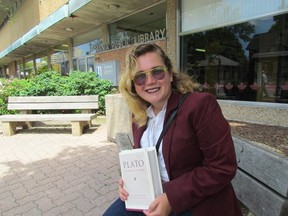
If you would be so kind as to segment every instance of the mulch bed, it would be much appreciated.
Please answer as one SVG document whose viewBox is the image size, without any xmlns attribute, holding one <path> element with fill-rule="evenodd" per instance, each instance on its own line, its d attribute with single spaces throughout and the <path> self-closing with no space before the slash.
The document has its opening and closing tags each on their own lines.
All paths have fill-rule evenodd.
<svg viewBox="0 0 288 216">
<path fill-rule="evenodd" d="M 288 127 L 272 126 L 256 124 L 241 122 L 233 121 L 229 121 L 231 128 L 232 135 L 234 135 L 253 141 L 264 144 L 270 147 L 276 151 L 277 152 L 286 156 L 288 156 Z"/>
</svg>

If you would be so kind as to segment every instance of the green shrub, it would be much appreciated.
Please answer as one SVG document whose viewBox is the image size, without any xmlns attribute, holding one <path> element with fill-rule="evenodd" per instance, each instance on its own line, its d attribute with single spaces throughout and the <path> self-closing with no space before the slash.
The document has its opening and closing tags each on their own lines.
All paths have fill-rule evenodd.
<svg viewBox="0 0 288 216">
<path fill-rule="evenodd" d="M 0 115 L 3 114 L 8 114 L 15 113 L 15 111 L 11 111 L 7 110 L 8 95 L 9 96 L 25 96 L 25 89 L 30 87 L 32 83 L 28 80 L 23 79 L 21 80 L 17 79 L 11 80 L 6 80 L 8 79 L 4 80 L 1 80 L 2 84 L 3 85 L 1 90 L 0 91 Z M 24 95 L 23 93 L 24 91 Z"/>
<path fill-rule="evenodd" d="M 2 91 L 0 88 L 0 114 L 13 113 L 7 110 L 7 104 L 8 96 L 59 96 L 63 95 L 67 96 L 78 95 L 99 95 L 99 110 L 96 112 L 99 114 L 105 114 L 105 95 L 112 93 L 112 82 L 105 80 L 103 80 L 96 76 L 94 72 L 90 72 L 72 71 L 69 75 L 65 76 L 60 75 L 58 72 L 52 71 L 46 71 L 35 77 L 31 79 L 15 79 L 11 81 L 3 79 L 1 82 L 3 86 L 2 87 Z"/>
<path fill-rule="evenodd" d="M 0 98 L 0 114 L 8 114 L 9 113 L 6 106 L 7 106 L 7 101 L 5 101 L 5 99 L 1 97 Z"/>
<path fill-rule="evenodd" d="M 106 80 L 100 79 L 100 78 L 96 76 L 94 72 L 71 71 L 67 79 L 67 81 L 65 85 L 65 95 L 98 95 L 99 97 L 99 111 L 101 111 L 101 115 L 105 113 L 105 95 L 110 94 L 112 90 L 112 82 Z"/>
<path fill-rule="evenodd" d="M 34 82 L 33 83 L 33 85 L 28 88 L 22 89 L 25 91 L 21 94 L 27 95 L 34 96 L 58 96 L 63 95 L 63 86 L 65 82 L 65 77 L 61 76 L 62 75 L 57 72 L 53 71 L 45 71 L 47 72 L 43 72 L 30 81 Z"/>
</svg>

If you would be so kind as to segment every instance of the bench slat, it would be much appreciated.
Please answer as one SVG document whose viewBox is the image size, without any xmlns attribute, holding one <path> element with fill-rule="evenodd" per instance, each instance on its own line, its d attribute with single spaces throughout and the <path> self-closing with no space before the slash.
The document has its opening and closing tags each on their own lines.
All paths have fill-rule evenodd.
<svg viewBox="0 0 288 216">
<path fill-rule="evenodd" d="M 5 122 L 17 122 L 36 121 L 89 121 L 97 117 L 97 115 L 95 114 L 18 114 L 16 115 L 6 115 L 0 116 L 0 121 Z"/>
<path fill-rule="evenodd" d="M 12 104 L 8 104 L 8 109 L 11 110 L 60 110 L 87 109 L 98 109 L 98 103 L 78 103 L 80 102 L 74 103 L 57 103 L 53 102 L 49 103 L 48 102 L 42 103 L 38 103 L 32 102 L 34 103 L 29 103 L 15 104 L 17 103 Z"/>
<path fill-rule="evenodd" d="M 242 139 L 238 138 L 234 136 L 233 138 L 238 162 L 238 167 L 250 174 L 269 187 L 273 189 L 282 195 L 288 197 L 288 161 L 287 157 L 274 153 L 272 150 L 270 151 L 260 144 L 255 143 L 255 145 L 251 144 L 252 141 L 247 142 Z"/>
<path fill-rule="evenodd" d="M 98 95 L 85 95 L 81 96 L 36 96 L 14 97 L 9 97 L 8 102 L 8 109 L 11 110 L 60 110 L 79 109 L 83 109 L 81 110 L 88 109 L 97 109 L 99 108 L 98 101 Z"/>
<path fill-rule="evenodd" d="M 84 95 L 80 96 L 10 96 L 8 99 L 8 103 L 34 103 L 38 102 L 40 103 L 45 102 L 49 103 L 50 101 L 51 103 L 58 102 L 98 102 L 98 95 Z"/>
<path fill-rule="evenodd" d="M 250 211 L 256 215 L 263 216 L 283 216 L 287 215 L 288 209 L 288 199 L 276 193 L 269 188 L 264 185 L 242 171 L 238 169 L 235 177 L 232 182 L 234 188 L 238 198 Z"/>
</svg>

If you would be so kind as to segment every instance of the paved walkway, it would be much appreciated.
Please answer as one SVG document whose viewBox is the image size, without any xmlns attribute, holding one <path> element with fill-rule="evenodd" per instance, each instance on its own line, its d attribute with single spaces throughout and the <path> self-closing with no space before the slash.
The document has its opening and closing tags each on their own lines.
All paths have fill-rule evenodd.
<svg viewBox="0 0 288 216">
<path fill-rule="evenodd" d="M 106 136 L 106 128 L 105 123 L 94 127 L 81 136 L 77 137 L 71 135 L 70 129 L 66 128 L 56 128 L 52 129 L 42 128 L 23 130 L 19 131 L 16 135 L 9 137 L 3 136 L 1 122 L 0 124 L 0 216 L 43 216 L 100 216 L 107 207 L 117 196 L 117 181 L 119 177 L 118 158 L 117 147 L 115 143 L 108 142 Z"/>
</svg>

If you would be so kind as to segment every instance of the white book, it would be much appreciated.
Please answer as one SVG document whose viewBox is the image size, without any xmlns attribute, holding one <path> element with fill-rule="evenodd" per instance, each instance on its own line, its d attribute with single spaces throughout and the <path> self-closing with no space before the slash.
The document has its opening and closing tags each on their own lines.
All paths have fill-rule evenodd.
<svg viewBox="0 0 288 216">
<path fill-rule="evenodd" d="M 163 193 L 162 185 L 161 181 L 159 168 L 157 155 L 156 150 L 153 146 L 148 148 L 144 148 L 128 150 L 124 150 L 119 153 L 120 164 L 121 170 L 122 178 L 124 182 L 124 188 L 129 194 L 128 198 L 125 202 L 126 208 L 128 210 L 137 211 L 141 211 L 148 208 L 151 203 L 159 194 Z"/>
</svg>

